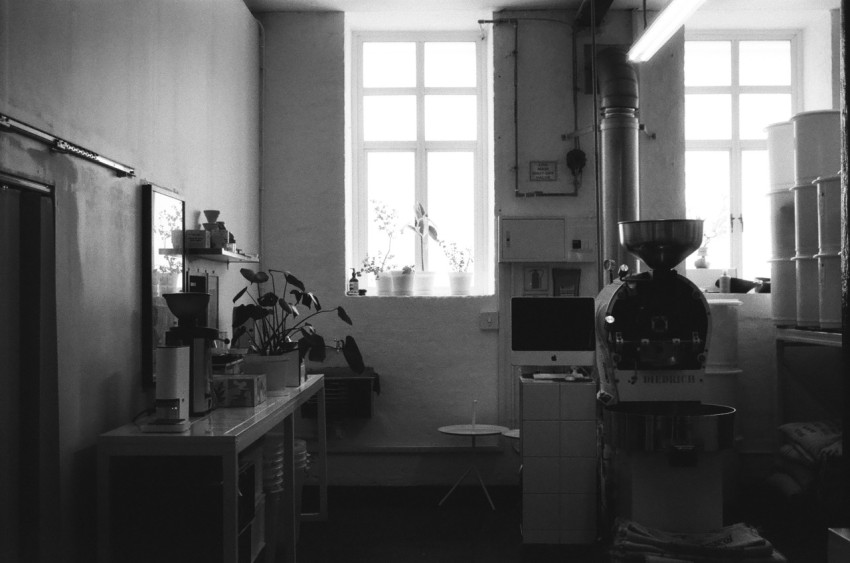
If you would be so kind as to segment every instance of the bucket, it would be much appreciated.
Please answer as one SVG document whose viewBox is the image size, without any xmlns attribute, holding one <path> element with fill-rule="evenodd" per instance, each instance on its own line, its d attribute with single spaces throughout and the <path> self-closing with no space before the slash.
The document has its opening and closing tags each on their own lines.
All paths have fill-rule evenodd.
<svg viewBox="0 0 850 563">
<path fill-rule="evenodd" d="M 818 262 L 815 257 L 803 257 L 797 256 L 792 259 L 795 264 L 796 272 L 796 327 L 801 328 L 820 328 L 819 300 Z"/>
<path fill-rule="evenodd" d="M 795 185 L 792 189 L 794 196 L 794 209 L 795 243 L 796 257 L 811 257 L 818 252 L 818 202 L 817 187 L 813 182 Z"/>
<path fill-rule="evenodd" d="M 841 265 L 840 254 L 820 254 L 816 256 L 818 265 L 819 313 L 819 327 L 823 330 L 834 330 L 842 328 L 841 315 Z"/>
<path fill-rule="evenodd" d="M 819 177 L 814 183 L 817 189 L 818 236 L 819 254 L 834 254 L 840 252 L 841 226 L 841 196 L 840 175 Z"/>
<path fill-rule="evenodd" d="M 795 180 L 797 185 L 811 182 L 821 176 L 834 173 L 840 169 L 840 152 L 841 148 L 840 131 L 840 112 L 836 110 L 821 110 L 799 113 L 791 118 L 794 132 L 795 162 Z"/>
<path fill-rule="evenodd" d="M 771 270 L 771 299 L 772 315 L 775 325 L 782 327 L 795 326 L 797 317 L 796 306 L 796 272 L 795 263 L 789 258 L 770 260 Z"/>
<path fill-rule="evenodd" d="M 796 249 L 796 237 L 794 193 L 788 188 L 768 192 L 771 214 L 772 257 L 776 259 L 787 259 L 793 257 Z"/>
<path fill-rule="evenodd" d="M 794 145 L 794 135 L 793 124 L 789 121 L 785 121 L 766 126 L 769 166 L 769 179 L 771 187 L 776 190 L 790 188 L 795 184 Z"/>
<path fill-rule="evenodd" d="M 708 303 L 711 316 L 711 342 L 706 361 L 706 370 L 713 368 L 735 368 L 738 364 L 738 309 L 743 302 L 733 299 L 709 299 Z"/>
</svg>

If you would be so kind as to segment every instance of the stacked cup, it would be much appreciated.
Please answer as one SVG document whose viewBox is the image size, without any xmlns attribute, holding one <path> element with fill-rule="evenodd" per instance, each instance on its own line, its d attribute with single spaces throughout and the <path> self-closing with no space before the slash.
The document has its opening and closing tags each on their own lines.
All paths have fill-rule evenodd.
<svg viewBox="0 0 850 563">
<path fill-rule="evenodd" d="M 795 184 L 793 188 L 795 209 L 795 254 L 794 258 L 796 274 L 796 325 L 800 328 L 821 328 L 820 313 L 820 291 L 818 258 L 823 252 L 818 253 L 819 236 L 818 217 L 818 178 L 834 174 L 840 167 L 840 113 L 835 109 L 800 113 L 792 117 L 795 153 Z"/>
<path fill-rule="evenodd" d="M 769 163 L 770 190 L 768 194 L 771 212 L 772 246 L 771 273 L 772 315 L 776 326 L 792 326 L 796 324 L 796 274 L 793 260 L 795 249 L 795 212 L 793 188 L 795 179 L 794 162 L 794 145 L 793 124 L 789 121 L 772 124 L 766 128 Z"/>
</svg>

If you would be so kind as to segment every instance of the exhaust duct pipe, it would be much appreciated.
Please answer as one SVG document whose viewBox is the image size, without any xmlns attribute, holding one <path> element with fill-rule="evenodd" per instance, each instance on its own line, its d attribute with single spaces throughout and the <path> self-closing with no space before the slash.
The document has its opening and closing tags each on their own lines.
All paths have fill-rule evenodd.
<svg viewBox="0 0 850 563">
<path fill-rule="evenodd" d="M 612 260 L 616 268 L 624 263 L 634 273 L 638 261 L 619 244 L 618 222 L 638 220 L 639 216 L 638 184 L 639 180 L 638 150 L 639 123 L 637 118 L 638 100 L 638 84 L 636 71 L 627 58 L 627 49 L 619 47 L 609 47 L 599 52 L 596 59 L 598 86 L 601 99 L 600 146 L 601 179 L 600 218 L 601 223 L 600 258 L 602 262 Z M 600 281 L 603 286 L 607 281 Z"/>
</svg>

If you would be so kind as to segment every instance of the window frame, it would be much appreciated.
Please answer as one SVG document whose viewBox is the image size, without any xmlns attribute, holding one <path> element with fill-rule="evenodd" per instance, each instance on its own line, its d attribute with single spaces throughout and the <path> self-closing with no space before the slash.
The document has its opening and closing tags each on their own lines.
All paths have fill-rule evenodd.
<svg viewBox="0 0 850 563">
<path fill-rule="evenodd" d="M 778 93 L 791 95 L 791 116 L 803 110 L 802 87 L 803 79 L 801 39 L 802 31 L 797 29 L 748 31 L 742 30 L 708 30 L 686 31 L 685 42 L 706 41 L 731 42 L 731 85 L 725 86 L 684 86 L 685 95 L 694 94 L 731 94 L 731 139 L 713 140 L 703 140 L 685 139 L 685 153 L 692 151 L 710 151 L 725 152 L 729 155 L 730 215 L 730 264 L 711 264 L 716 268 L 736 268 L 739 276 L 743 274 L 743 232 L 746 227 L 746 220 L 743 216 L 743 154 L 747 151 L 767 151 L 767 139 L 740 139 L 740 98 L 742 94 L 765 94 Z M 740 43 L 756 41 L 790 41 L 791 86 L 760 85 L 762 86 L 740 85 Z"/>
<path fill-rule="evenodd" d="M 474 155 L 474 227 L 474 260 L 470 268 L 474 273 L 474 284 L 471 295 L 492 294 L 492 220 L 490 211 L 492 199 L 489 188 L 489 143 L 490 121 L 487 97 L 488 87 L 487 57 L 488 35 L 478 31 L 354 31 L 351 37 L 351 146 L 352 162 L 350 242 L 348 256 L 353 268 L 358 269 L 368 251 L 368 227 L 369 205 L 367 174 L 367 156 L 369 152 L 413 152 L 415 165 L 414 199 L 428 209 L 427 178 L 428 154 L 434 152 L 466 152 Z M 362 120 L 364 108 L 363 98 L 367 95 L 416 95 L 417 139 L 410 141 L 365 141 Z M 476 96 L 477 120 L 477 139 L 473 141 L 428 141 L 424 139 L 425 123 L 424 104 L 425 96 L 434 94 L 472 94 Z M 363 44 L 370 42 L 399 42 L 416 44 L 417 84 L 411 87 L 365 88 L 362 83 L 363 71 Z M 424 44 L 433 42 L 473 42 L 476 46 L 476 85 L 472 87 L 424 87 Z M 448 295 L 448 285 L 435 287 L 435 295 Z M 401 219 L 413 218 L 413 209 L 400 211 Z M 421 262 L 420 252 L 417 244 L 415 250 L 417 264 Z M 439 248 L 429 239 L 429 249 Z"/>
</svg>

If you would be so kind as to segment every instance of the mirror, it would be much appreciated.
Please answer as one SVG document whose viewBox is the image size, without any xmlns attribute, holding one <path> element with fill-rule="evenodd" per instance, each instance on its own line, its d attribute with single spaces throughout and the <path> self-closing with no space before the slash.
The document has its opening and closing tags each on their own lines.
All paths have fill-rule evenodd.
<svg viewBox="0 0 850 563">
<path fill-rule="evenodd" d="M 163 294 L 183 291 L 185 272 L 184 237 L 185 227 L 185 202 L 177 193 L 147 183 L 143 186 L 142 281 L 142 369 L 143 387 L 150 388 L 156 383 L 156 347 L 165 345 L 165 332 L 177 322 L 163 298 Z"/>
</svg>

